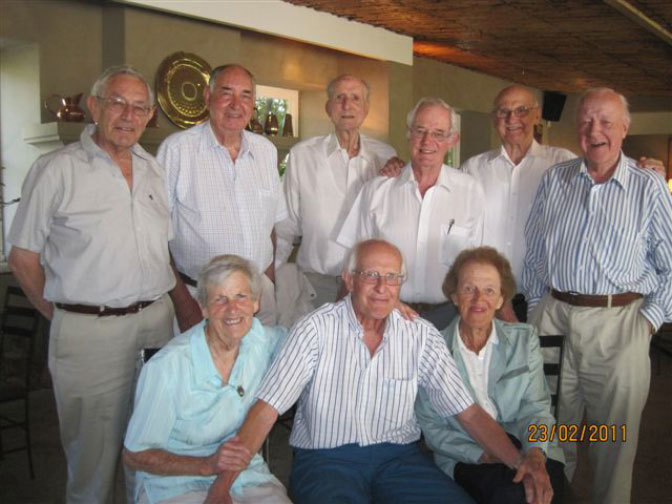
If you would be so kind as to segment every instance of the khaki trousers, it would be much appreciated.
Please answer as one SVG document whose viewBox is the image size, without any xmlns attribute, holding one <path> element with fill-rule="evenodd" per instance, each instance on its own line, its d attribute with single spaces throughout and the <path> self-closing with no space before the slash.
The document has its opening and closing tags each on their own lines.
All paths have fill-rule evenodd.
<svg viewBox="0 0 672 504">
<path fill-rule="evenodd" d="M 640 313 L 641 299 L 623 307 L 607 308 L 576 307 L 557 300 L 547 294 L 532 314 L 530 322 L 538 328 L 540 334 L 562 334 L 566 336 L 558 416 L 559 425 L 581 424 L 584 414 L 587 425 L 617 425 L 617 434 L 606 441 L 596 441 L 589 444 L 589 458 L 595 474 L 592 494 L 594 503 L 622 504 L 631 502 L 632 471 L 637 448 L 641 414 L 648 396 L 650 381 L 650 363 L 649 352 L 650 336 L 648 323 Z M 571 481 L 576 468 L 577 456 L 576 443 L 561 443 L 566 459 L 565 471 Z M 620 426 L 626 425 L 626 440 L 622 440 Z"/>
<path fill-rule="evenodd" d="M 136 364 L 141 348 L 163 346 L 172 336 L 173 307 L 169 297 L 165 295 L 151 305 L 136 314 L 101 317 L 68 312 L 55 308 L 51 325 L 49 349 L 49 367 L 52 376 L 60 427 L 61 441 L 66 455 L 68 476 L 66 498 L 68 504 L 80 503 L 85 504 L 112 503 L 115 473 L 129 416 L 132 393 L 135 384 Z"/>
</svg>

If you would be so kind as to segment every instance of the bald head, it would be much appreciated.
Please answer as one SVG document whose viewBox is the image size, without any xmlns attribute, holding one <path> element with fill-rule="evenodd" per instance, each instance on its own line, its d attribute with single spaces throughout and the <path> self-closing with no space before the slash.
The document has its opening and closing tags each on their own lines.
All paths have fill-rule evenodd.
<svg viewBox="0 0 672 504">
<path fill-rule="evenodd" d="M 343 279 L 346 287 L 351 294 L 352 305 L 358 320 L 363 324 L 368 320 L 382 321 L 390 314 L 397 304 L 401 287 L 400 281 L 405 277 L 405 270 L 402 255 L 398 248 L 388 242 L 381 240 L 368 240 L 358 243 L 352 250 L 348 263 L 348 267 L 343 273 Z"/>
</svg>

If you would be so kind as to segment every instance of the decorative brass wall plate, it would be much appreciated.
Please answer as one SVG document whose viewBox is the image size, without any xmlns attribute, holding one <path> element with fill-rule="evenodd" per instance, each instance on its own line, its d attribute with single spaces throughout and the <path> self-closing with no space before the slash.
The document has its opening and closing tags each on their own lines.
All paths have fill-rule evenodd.
<svg viewBox="0 0 672 504">
<path fill-rule="evenodd" d="M 157 72 L 156 79 L 157 100 L 162 110 L 171 121 L 179 127 L 185 129 L 202 122 L 208 117 L 208 112 L 203 94 L 204 88 L 208 85 L 211 68 L 207 62 L 195 54 L 180 52 L 176 52 L 163 60 Z"/>
</svg>

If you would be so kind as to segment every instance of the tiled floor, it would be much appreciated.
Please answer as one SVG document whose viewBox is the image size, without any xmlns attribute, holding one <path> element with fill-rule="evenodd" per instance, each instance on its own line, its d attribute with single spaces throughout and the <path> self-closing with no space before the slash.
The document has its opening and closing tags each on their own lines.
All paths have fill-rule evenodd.
<svg viewBox="0 0 672 504">
<path fill-rule="evenodd" d="M 59 442 L 57 420 L 51 389 L 41 389 L 32 394 L 31 401 L 33 445 L 36 479 L 31 481 L 28 476 L 27 460 L 25 452 L 10 454 L 0 461 L 0 504 L 54 504 L 64 502 L 64 493 L 66 473 L 65 461 Z M 644 414 L 640 445 L 634 471 L 633 500 L 634 504 L 659 504 L 672 502 L 670 490 L 672 479 L 672 464 L 669 457 L 672 452 L 672 400 L 672 361 L 669 357 L 654 355 L 652 370 L 652 383 L 650 395 Z M 286 485 L 288 477 L 291 454 L 287 444 L 288 432 L 280 426 L 271 437 L 271 469 Z M 590 477 L 586 454 L 584 449 L 575 481 L 565 503 L 590 503 Z M 119 477 L 115 504 L 124 504 L 123 478 Z M 15 436 L 5 431 L 3 441 L 8 445 Z"/>
</svg>

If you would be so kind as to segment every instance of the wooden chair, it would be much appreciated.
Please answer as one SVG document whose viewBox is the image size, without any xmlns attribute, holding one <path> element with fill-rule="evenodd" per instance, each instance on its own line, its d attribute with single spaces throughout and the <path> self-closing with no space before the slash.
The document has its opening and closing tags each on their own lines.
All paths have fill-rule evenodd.
<svg viewBox="0 0 672 504">
<path fill-rule="evenodd" d="M 544 372 L 551 391 L 553 391 L 553 380 L 556 384 L 555 391 L 551 393 L 551 403 L 555 417 L 558 418 L 559 399 L 561 392 L 561 381 L 562 365 L 564 354 L 564 345 L 565 335 L 539 335 L 541 349 L 557 349 L 558 361 L 556 362 L 544 362 Z"/>
<path fill-rule="evenodd" d="M 20 288 L 12 286 L 7 286 L 3 311 L 0 317 L 0 407 L 22 400 L 24 404 L 22 419 L 13 414 L 0 411 L 0 460 L 8 453 L 27 450 L 30 478 L 34 479 L 34 472 L 30 432 L 29 399 L 32 365 L 35 343 L 35 336 L 40 320 L 40 315 L 38 311 L 30 306 L 26 296 Z M 2 441 L 2 430 L 21 428 L 25 434 L 25 444 L 10 448 L 4 448 Z M 13 373 L 6 368 L 9 362 L 22 363 L 24 369 L 17 373 Z M 12 347 L 8 344 L 10 339 L 13 343 Z"/>
</svg>

